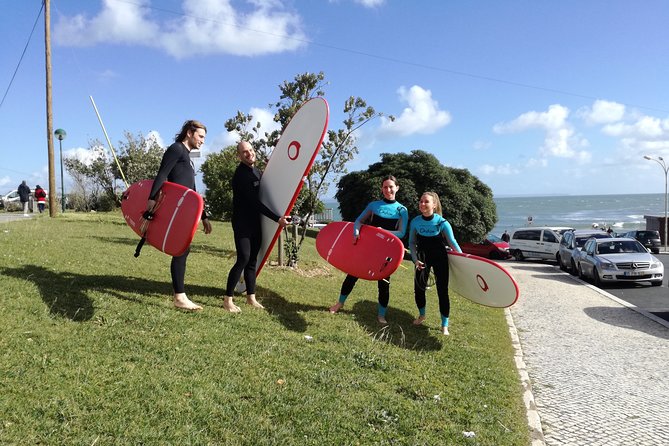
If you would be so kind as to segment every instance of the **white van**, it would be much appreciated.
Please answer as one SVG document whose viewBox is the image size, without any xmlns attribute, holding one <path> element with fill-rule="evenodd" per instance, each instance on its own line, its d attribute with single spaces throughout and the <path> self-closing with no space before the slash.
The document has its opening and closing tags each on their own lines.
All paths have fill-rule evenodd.
<svg viewBox="0 0 669 446">
<path fill-rule="evenodd" d="M 547 260 L 557 260 L 561 235 L 558 228 L 546 227 L 527 227 L 516 229 L 512 234 L 509 242 L 510 248 L 510 253 L 514 256 L 516 260 L 522 260 L 526 258 L 535 258 Z"/>
</svg>

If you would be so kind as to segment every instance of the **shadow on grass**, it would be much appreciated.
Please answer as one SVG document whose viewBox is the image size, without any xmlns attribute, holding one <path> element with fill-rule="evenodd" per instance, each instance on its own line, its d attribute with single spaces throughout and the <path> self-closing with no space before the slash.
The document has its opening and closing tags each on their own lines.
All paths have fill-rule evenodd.
<svg viewBox="0 0 669 446">
<path fill-rule="evenodd" d="M 2 268 L 2 274 L 20 279 L 33 282 L 39 290 L 42 299 L 52 315 L 58 315 L 80 323 L 90 320 L 94 313 L 93 301 L 89 296 L 89 292 L 100 292 L 125 301 L 147 305 L 147 301 L 129 296 L 136 295 L 149 296 L 154 295 L 163 297 L 172 295 L 173 291 L 170 283 L 166 281 L 158 281 L 125 276 L 107 275 L 89 275 L 67 272 L 57 273 L 36 265 L 25 265 L 18 268 Z M 220 289 L 212 287 L 207 287 L 188 285 L 189 289 L 193 294 L 215 296 L 220 296 Z"/>
<path fill-rule="evenodd" d="M 389 322 L 388 326 L 381 326 L 377 320 L 377 303 L 370 301 L 359 301 L 353 305 L 352 310 L 342 309 L 340 313 L 352 313 L 357 323 L 367 330 L 375 340 L 411 350 L 422 351 L 434 351 L 442 349 L 442 344 L 429 331 L 425 325 L 417 326 L 413 325 L 414 316 L 404 311 L 398 310 L 391 307 L 388 311 Z M 307 319 L 301 314 L 309 311 L 328 312 L 330 307 L 296 303 L 290 302 L 283 297 L 266 288 L 257 287 L 258 294 L 267 297 L 261 301 L 269 312 L 277 318 L 280 323 L 290 330 L 302 333 L 306 332 L 308 328 Z"/>
<path fill-rule="evenodd" d="M 191 245 L 191 253 L 202 253 L 234 259 L 236 256 L 236 251 L 229 249 L 222 249 L 206 244 L 197 244 L 195 243 Z M 86 239 L 93 238 L 105 243 L 111 243 L 120 244 L 133 247 L 129 252 L 134 255 L 134 248 L 136 247 L 140 240 L 139 238 L 116 237 L 100 236 L 96 236 L 94 237 L 86 237 Z M 142 251 L 152 249 L 156 249 L 147 244 L 142 249 Z"/>
</svg>

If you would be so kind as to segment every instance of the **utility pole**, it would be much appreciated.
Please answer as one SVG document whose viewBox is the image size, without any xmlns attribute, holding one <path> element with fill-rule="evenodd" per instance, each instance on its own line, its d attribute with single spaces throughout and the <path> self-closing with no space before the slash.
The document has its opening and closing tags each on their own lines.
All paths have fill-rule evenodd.
<svg viewBox="0 0 669 446">
<path fill-rule="evenodd" d="M 52 95 L 51 64 L 50 27 L 50 0 L 44 0 L 45 22 L 45 42 L 46 102 L 47 133 L 48 153 L 49 197 L 49 213 L 50 217 L 55 217 L 57 213 L 56 198 L 57 193 L 56 190 L 55 167 L 53 137 Z"/>
</svg>

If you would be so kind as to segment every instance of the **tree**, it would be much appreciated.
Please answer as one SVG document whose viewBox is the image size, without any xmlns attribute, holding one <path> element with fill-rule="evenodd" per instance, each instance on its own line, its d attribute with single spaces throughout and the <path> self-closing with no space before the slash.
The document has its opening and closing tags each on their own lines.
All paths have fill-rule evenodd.
<svg viewBox="0 0 669 446">
<path fill-rule="evenodd" d="M 421 194 L 426 191 L 432 191 L 438 194 L 442 204 L 444 217 L 451 223 L 457 240 L 465 242 L 469 241 L 478 242 L 493 228 L 497 220 L 496 207 L 491 189 L 465 169 L 457 169 L 441 165 L 435 156 L 425 151 L 415 150 L 410 153 L 382 154 L 380 162 L 370 165 L 366 171 L 354 172 L 341 178 L 338 184 L 339 189 L 335 196 L 338 201 L 344 220 L 354 220 L 364 209 L 369 202 L 380 198 L 380 179 L 387 175 L 394 175 L 398 180 L 400 188 L 397 194 L 397 200 L 407 206 L 411 219 L 418 214 L 417 204 Z"/>
<path fill-rule="evenodd" d="M 225 220 L 229 220 L 232 215 L 232 192 L 230 181 L 239 162 L 236 146 L 232 145 L 225 148 L 221 151 L 217 153 L 208 154 L 200 169 L 203 174 L 203 181 L 207 188 L 205 196 L 209 212 L 212 218 Z"/>
<path fill-rule="evenodd" d="M 343 109 L 345 116 L 342 129 L 328 130 L 326 139 L 323 143 L 318 156 L 307 176 L 305 184 L 293 208 L 293 214 L 301 216 L 306 223 L 312 214 L 324 209 L 320 197 L 337 178 L 346 172 L 346 165 L 358 152 L 354 132 L 374 118 L 384 115 L 367 104 L 363 98 L 350 96 L 345 102 Z M 277 110 L 273 118 L 283 130 L 298 109 L 307 101 L 315 97 L 324 96 L 326 83 L 324 72 L 299 74 L 291 81 L 285 81 L 279 86 L 280 92 L 279 101 L 269 105 Z M 253 116 L 240 112 L 225 122 L 226 130 L 238 132 L 241 140 L 250 141 L 258 155 L 258 167 L 262 169 L 279 139 L 281 132 L 277 130 L 272 132 L 261 132 L 260 123 L 254 124 Z M 298 245 L 298 250 L 302 244 L 307 230 L 305 224 Z M 221 185 L 210 184 L 205 177 L 204 181 L 208 191 Z M 221 189 L 213 194 L 226 193 Z M 211 171 L 212 176 L 218 175 Z M 395 117 L 390 116 L 391 121 Z"/>
<path fill-rule="evenodd" d="M 99 140 L 91 140 L 88 145 L 92 155 L 90 163 L 84 163 L 75 158 L 65 158 L 64 163 L 70 176 L 75 179 L 78 187 L 91 189 L 81 191 L 83 197 L 87 197 L 84 201 L 88 203 L 97 203 L 96 208 L 104 210 L 110 210 L 115 206 L 120 205 L 120 200 L 117 190 L 118 181 L 123 178 L 118 167 L 112 157 L 107 155 L 103 145 Z M 130 184 L 140 180 L 154 177 L 158 170 L 164 151 L 153 138 L 145 138 L 141 133 L 136 136 L 127 131 L 123 133 L 127 141 L 120 141 L 118 145 L 120 155 L 118 159 L 127 180 Z"/>
</svg>

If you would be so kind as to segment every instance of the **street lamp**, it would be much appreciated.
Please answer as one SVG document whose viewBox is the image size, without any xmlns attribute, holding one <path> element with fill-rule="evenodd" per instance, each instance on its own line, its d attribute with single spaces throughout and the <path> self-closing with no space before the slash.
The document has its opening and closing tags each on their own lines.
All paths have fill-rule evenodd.
<svg viewBox="0 0 669 446">
<path fill-rule="evenodd" d="M 669 167 L 661 156 L 658 156 L 657 159 L 649 156 L 644 156 L 645 159 L 657 162 L 662 168 L 664 172 L 665 176 L 665 198 L 664 203 L 665 207 L 664 216 L 664 248 L 665 254 L 667 251 L 667 242 L 668 244 L 667 235 L 667 231 L 668 223 L 667 219 L 668 209 L 668 194 L 667 183 L 669 171 Z"/>
<path fill-rule="evenodd" d="M 61 182 L 61 192 L 62 212 L 65 213 L 65 201 L 63 171 L 62 145 L 62 141 L 66 136 L 66 131 L 62 129 L 57 129 L 54 133 L 56 137 L 57 137 L 59 141 L 60 153 L 60 160 Z"/>
</svg>

